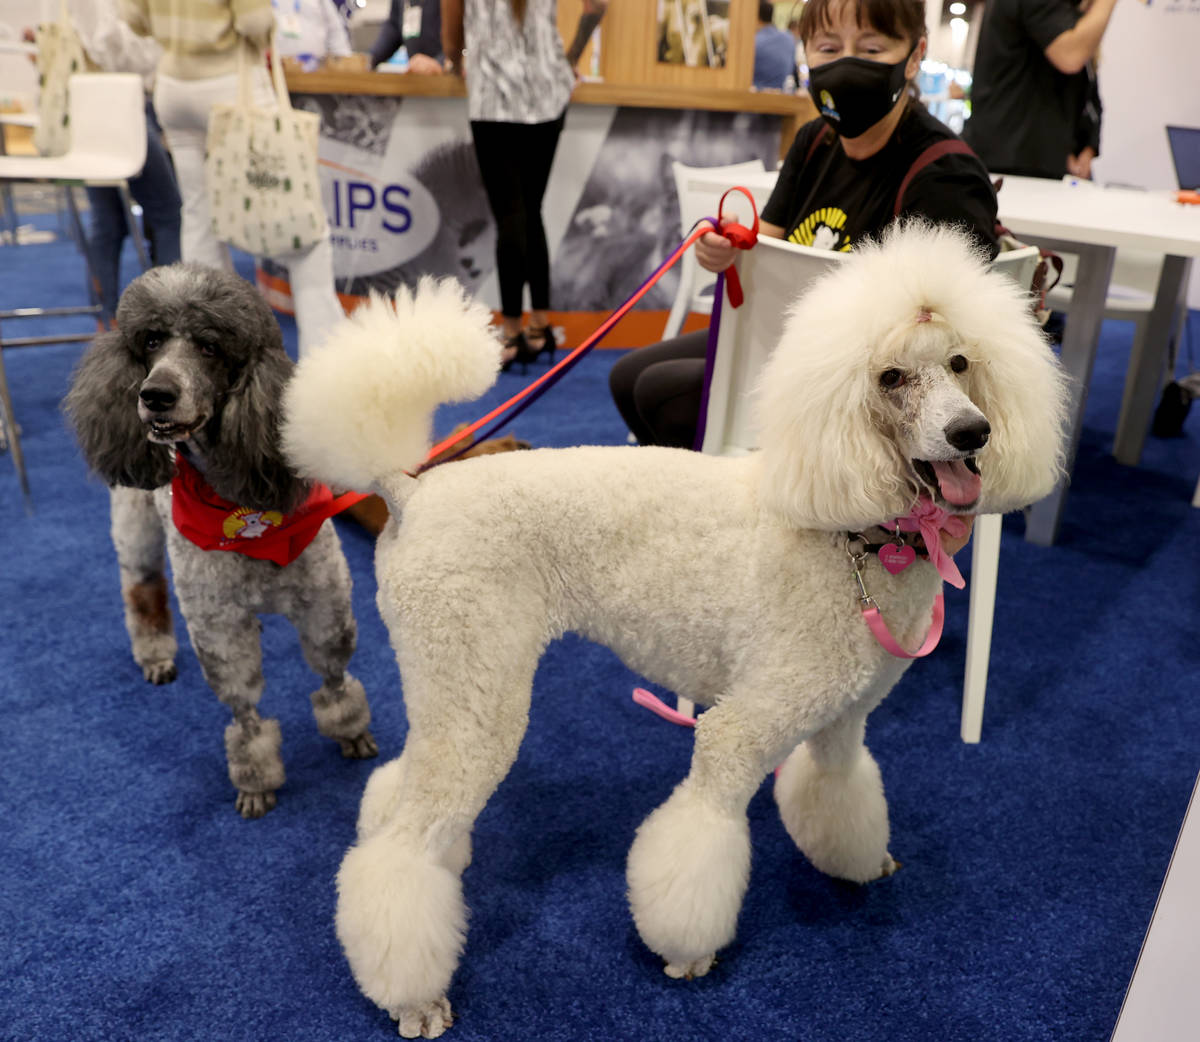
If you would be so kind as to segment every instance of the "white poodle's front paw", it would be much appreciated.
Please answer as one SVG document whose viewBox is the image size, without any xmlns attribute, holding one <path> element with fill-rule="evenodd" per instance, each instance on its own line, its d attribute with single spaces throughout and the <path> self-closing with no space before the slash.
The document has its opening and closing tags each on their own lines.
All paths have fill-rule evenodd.
<svg viewBox="0 0 1200 1042">
<path fill-rule="evenodd" d="M 404 1006 L 391 1012 L 393 1019 L 397 1020 L 399 1036 L 406 1038 L 439 1038 L 453 1023 L 453 1016 L 448 999 L 444 997 L 435 1001 L 417 1006 Z"/>
<path fill-rule="evenodd" d="M 715 952 L 694 960 L 683 962 L 667 962 L 664 968 L 665 974 L 671 978 L 691 980 L 706 975 L 715 963 L 716 959 Z"/>
</svg>

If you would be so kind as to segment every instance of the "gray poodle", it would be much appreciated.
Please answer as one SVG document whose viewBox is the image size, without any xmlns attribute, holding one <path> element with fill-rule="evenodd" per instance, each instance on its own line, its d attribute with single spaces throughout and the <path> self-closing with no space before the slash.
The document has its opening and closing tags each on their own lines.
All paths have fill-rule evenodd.
<svg viewBox="0 0 1200 1042">
<path fill-rule="evenodd" d="M 296 627 L 306 661 L 323 681 L 311 699 L 319 732 L 337 741 L 345 757 L 366 758 L 377 754 L 363 685 L 345 670 L 357 642 L 349 572 L 333 525 L 308 509 L 327 491 L 299 478 L 281 455 L 278 440 L 281 393 L 292 371 L 275 318 L 255 288 L 240 277 L 193 264 L 155 268 L 133 281 L 120 300 L 116 330 L 99 335 L 77 367 L 64 407 L 89 465 L 112 487 L 113 535 L 120 564 L 127 623 L 135 657 L 149 681 L 163 683 L 173 679 L 175 642 L 167 602 L 163 560 L 164 533 L 179 604 L 206 680 L 234 716 L 224 735 L 229 769 L 242 817 L 257 818 L 273 808 L 284 778 L 279 721 L 260 717 L 257 708 L 264 687 L 258 613 L 284 614 Z M 309 532 L 285 541 L 294 557 L 288 564 L 263 536 L 296 516 L 309 518 Z M 218 518 L 214 545 L 197 538 L 180 510 L 189 501 Z"/>
</svg>

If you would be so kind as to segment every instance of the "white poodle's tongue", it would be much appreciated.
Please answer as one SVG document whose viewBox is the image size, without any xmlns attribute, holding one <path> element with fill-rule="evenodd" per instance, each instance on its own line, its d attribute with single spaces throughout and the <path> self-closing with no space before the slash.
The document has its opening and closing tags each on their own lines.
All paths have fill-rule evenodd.
<svg viewBox="0 0 1200 1042">
<path fill-rule="evenodd" d="M 935 473 L 942 496 L 950 505 L 965 506 L 974 503 L 979 497 L 981 489 L 981 480 L 980 475 L 970 470 L 961 459 L 951 461 L 930 461 Z"/>
</svg>

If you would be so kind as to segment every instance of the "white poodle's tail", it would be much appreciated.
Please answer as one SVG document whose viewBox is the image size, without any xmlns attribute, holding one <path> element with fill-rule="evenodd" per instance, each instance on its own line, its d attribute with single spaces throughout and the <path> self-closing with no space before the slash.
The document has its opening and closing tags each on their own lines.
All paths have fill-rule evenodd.
<svg viewBox="0 0 1200 1042">
<path fill-rule="evenodd" d="M 331 333 L 326 342 L 300 360 L 285 392 L 281 439 L 286 456 L 301 475 L 341 488 L 382 493 L 395 513 L 413 484 L 403 474 L 421 465 L 430 442 L 433 412 L 440 403 L 476 399 L 493 384 L 501 361 L 500 343 L 490 327 L 491 313 L 485 306 L 468 298 L 456 280 L 424 277 L 414 293 L 402 287 L 392 300 L 376 293 Z"/>
</svg>

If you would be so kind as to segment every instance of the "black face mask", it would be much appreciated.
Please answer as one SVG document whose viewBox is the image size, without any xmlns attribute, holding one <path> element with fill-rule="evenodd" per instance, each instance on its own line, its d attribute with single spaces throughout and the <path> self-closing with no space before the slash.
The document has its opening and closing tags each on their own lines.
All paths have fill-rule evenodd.
<svg viewBox="0 0 1200 1042">
<path fill-rule="evenodd" d="M 854 57 L 844 57 L 823 65 L 810 68 L 810 93 L 817 105 L 821 116 L 843 138 L 856 138 L 885 117 L 905 90 L 906 85 L 905 68 L 909 57 L 893 65 Z"/>
</svg>

